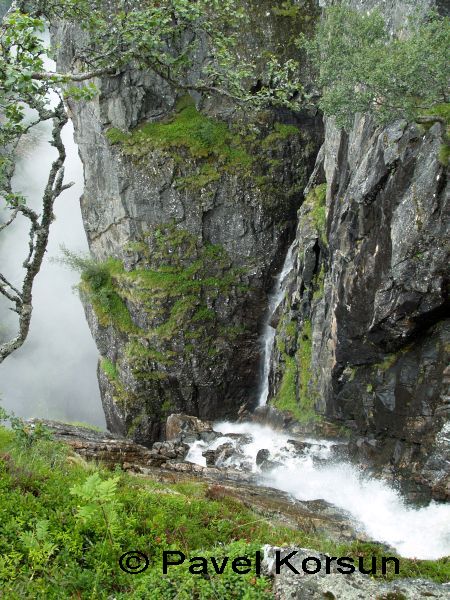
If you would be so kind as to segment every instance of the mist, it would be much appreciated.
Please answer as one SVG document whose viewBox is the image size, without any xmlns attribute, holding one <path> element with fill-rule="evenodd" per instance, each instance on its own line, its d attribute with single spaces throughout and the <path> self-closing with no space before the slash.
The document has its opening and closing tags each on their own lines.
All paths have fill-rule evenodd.
<svg viewBox="0 0 450 600">
<path fill-rule="evenodd" d="M 64 128 L 62 136 L 66 147 L 65 182 L 72 181 L 76 184 L 64 192 L 55 202 L 55 220 L 51 226 L 49 244 L 42 268 L 35 281 L 33 296 L 33 311 L 30 332 L 24 346 L 7 358 L 0 366 L 0 401 L 5 409 L 25 418 L 37 417 L 70 421 L 81 421 L 105 427 L 96 374 L 98 353 L 87 324 L 81 302 L 74 288 L 80 276 L 54 260 L 60 257 L 62 245 L 75 252 L 87 253 L 88 248 L 78 200 L 83 190 L 83 170 L 73 138 L 73 128 L 70 122 Z M 23 193 L 29 206 L 38 210 L 51 163 L 56 156 L 56 150 L 49 145 L 51 123 L 43 123 L 33 129 L 20 144 L 13 182 L 14 191 Z M 21 216 L 0 235 L 0 270 L 16 285 L 22 281 L 24 272 L 22 265 L 28 249 L 28 224 Z M 0 305 L 0 339 L 15 333 L 17 324 L 16 316 L 3 301 Z M 6 217 L 6 209 L 1 209 L 0 220 Z"/>
</svg>

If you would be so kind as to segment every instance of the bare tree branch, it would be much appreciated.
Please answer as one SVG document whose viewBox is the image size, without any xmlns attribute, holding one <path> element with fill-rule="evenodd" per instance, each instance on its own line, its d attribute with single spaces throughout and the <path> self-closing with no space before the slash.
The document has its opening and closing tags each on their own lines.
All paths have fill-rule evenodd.
<svg viewBox="0 0 450 600">
<path fill-rule="evenodd" d="M 59 81 L 57 80 L 65 81 L 80 82 L 106 75 L 112 75 L 116 74 L 116 68 L 101 68 L 95 70 L 79 73 L 69 73 L 63 74 L 55 72 L 36 72 L 31 75 L 32 79 L 39 81 Z"/>
</svg>

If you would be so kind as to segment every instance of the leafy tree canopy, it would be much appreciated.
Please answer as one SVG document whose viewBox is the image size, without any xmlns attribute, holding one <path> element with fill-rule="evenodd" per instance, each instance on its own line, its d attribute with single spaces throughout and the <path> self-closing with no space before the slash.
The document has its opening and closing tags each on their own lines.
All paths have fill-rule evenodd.
<svg viewBox="0 0 450 600">
<path fill-rule="evenodd" d="M 385 124 L 397 118 L 405 118 L 411 121 L 431 112 L 439 105 L 448 102 L 450 79 L 448 64 L 448 49 L 450 45 L 450 18 L 440 18 L 436 13 L 430 13 L 425 20 L 417 15 L 407 23 L 407 30 L 391 34 L 381 14 L 375 10 L 369 13 L 356 11 L 345 5 L 328 7 L 325 19 L 321 20 L 314 37 L 308 40 L 303 37 L 299 42 L 300 47 L 305 48 L 317 75 L 317 84 L 322 93 L 318 105 L 326 115 L 335 117 L 338 125 L 348 129 L 352 124 L 355 113 L 367 113 L 373 115 L 378 123 Z"/>
</svg>

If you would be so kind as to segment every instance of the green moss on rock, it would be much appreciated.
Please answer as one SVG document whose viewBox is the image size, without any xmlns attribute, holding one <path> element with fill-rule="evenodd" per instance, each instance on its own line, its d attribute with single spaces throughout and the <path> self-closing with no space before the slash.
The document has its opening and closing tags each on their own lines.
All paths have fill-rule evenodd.
<svg viewBox="0 0 450 600">
<path fill-rule="evenodd" d="M 124 153 L 137 158 L 143 157 L 153 150 L 158 149 L 172 153 L 177 153 L 181 150 L 185 151 L 192 159 L 210 159 L 220 164 L 224 170 L 246 169 L 252 165 L 253 160 L 245 148 L 239 135 L 232 132 L 226 122 L 211 118 L 198 111 L 194 104 L 187 101 L 178 106 L 178 110 L 170 117 L 163 121 L 148 122 L 129 133 L 122 132 L 114 128 L 110 128 L 106 134 L 111 144 L 120 144 Z"/>
<path fill-rule="evenodd" d="M 129 252 L 138 253 L 139 259 L 136 268 L 126 271 L 122 262 L 116 259 L 109 259 L 101 263 L 83 262 L 84 268 L 81 276 L 84 293 L 91 303 L 100 325 L 114 327 L 127 336 L 124 358 L 137 382 L 162 381 L 168 378 L 168 370 L 176 362 L 187 361 L 194 351 L 203 354 L 205 361 L 214 358 L 218 351 L 216 344 L 218 331 L 222 339 L 231 341 L 243 332 L 240 324 L 221 325 L 214 309 L 214 304 L 218 297 L 241 291 L 240 279 L 242 269 L 234 269 L 226 252 L 222 247 L 210 244 L 204 246 L 191 234 L 171 223 L 161 225 L 144 235 L 143 240 L 129 248 Z M 107 359 L 102 359 L 101 365 L 114 389 L 114 398 L 119 403 L 125 403 L 127 393 L 124 389 L 116 365 Z M 134 310 L 138 310 L 140 326 L 135 325 L 132 317 Z"/>
<path fill-rule="evenodd" d="M 312 358 L 312 340 L 311 321 L 306 321 L 303 325 L 301 332 L 297 336 L 297 323 L 293 321 L 287 321 L 285 319 L 280 322 L 276 339 L 277 348 L 281 355 L 281 360 L 283 367 L 283 374 L 278 391 L 273 401 L 274 406 L 280 410 L 287 411 L 300 422 L 311 422 L 320 419 L 314 409 L 317 398 L 317 380 L 313 373 L 311 364 Z M 289 354 L 287 344 L 291 347 L 295 340 L 297 349 L 294 356 Z"/>
<path fill-rule="evenodd" d="M 311 189 L 306 198 L 302 207 L 307 208 L 306 217 L 307 218 L 311 219 L 313 225 L 318 232 L 321 240 L 326 245 L 326 220 L 327 216 L 326 207 L 326 201 L 327 185 L 325 183 Z M 305 212 L 303 217 L 305 219 Z"/>
</svg>

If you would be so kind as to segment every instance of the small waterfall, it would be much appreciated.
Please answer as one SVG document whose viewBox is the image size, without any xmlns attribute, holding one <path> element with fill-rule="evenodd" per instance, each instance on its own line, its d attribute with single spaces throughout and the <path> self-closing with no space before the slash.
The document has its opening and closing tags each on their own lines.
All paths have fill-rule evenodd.
<svg viewBox="0 0 450 600">
<path fill-rule="evenodd" d="M 276 330 L 270 325 L 275 312 L 284 298 L 288 276 L 292 270 L 294 261 L 293 252 L 295 239 L 288 250 L 282 269 L 276 278 L 274 286 L 269 298 L 267 313 L 265 322 L 261 338 L 264 350 L 263 355 L 263 367 L 261 377 L 261 390 L 258 402 L 259 407 L 266 404 L 269 392 L 269 380 L 271 356 L 275 337 Z"/>
</svg>

